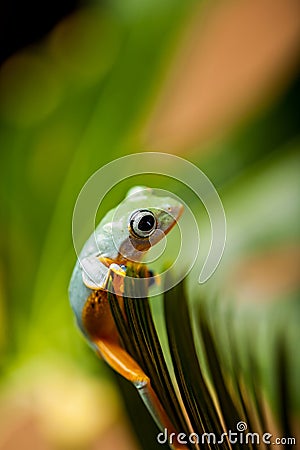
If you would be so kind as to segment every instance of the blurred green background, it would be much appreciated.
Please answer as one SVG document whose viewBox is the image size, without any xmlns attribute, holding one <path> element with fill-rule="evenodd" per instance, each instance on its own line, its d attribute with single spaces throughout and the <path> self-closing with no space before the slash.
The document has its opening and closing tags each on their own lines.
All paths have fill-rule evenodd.
<svg viewBox="0 0 300 450">
<path fill-rule="evenodd" d="M 251 322 L 252 330 L 261 329 L 264 346 L 260 348 L 262 367 L 269 350 L 264 333 L 268 326 L 288 328 L 291 356 L 297 352 L 299 313 L 299 163 L 300 130 L 299 113 L 300 87 L 299 54 L 300 41 L 299 2 L 295 0 L 228 1 L 219 3 L 171 0 L 162 1 L 110 0 L 104 2 L 89 1 L 60 21 L 44 38 L 9 57 L 0 68 L 1 230 L 0 302 L 0 449 L 133 449 L 139 446 L 130 431 L 122 404 L 106 367 L 98 361 L 77 331 L 68 301 L 67 288 L 76 257 L 72 243 L 71 228 L 72 212 L 80 188 L 94 171 L 115 158 L 140 151 L 164 151 L 184 157 L 202 169 L 216 186 L 224 204 L 228 225 L 227 246 L 221 265 L 206 286 L 195 288 L 197 267 L 190 274 L 188 288 L 196 302 L 198 292 L 235 300 L 237 309 Z M 299 414 L 299 361 L 293 360 L 291 384 L 295 417 Z M 113 191 L 101 207 L 101 214 L 117 204 L 123 197 L 128 184 Z M 193 197 L 186 195 L 201 228 L 201 209 Z M 156 181 L 158 187 L 172 188 L 171 180 Z M 179 196 L 182 188 L 174 185 L 174 189 Z"/>
</svg>

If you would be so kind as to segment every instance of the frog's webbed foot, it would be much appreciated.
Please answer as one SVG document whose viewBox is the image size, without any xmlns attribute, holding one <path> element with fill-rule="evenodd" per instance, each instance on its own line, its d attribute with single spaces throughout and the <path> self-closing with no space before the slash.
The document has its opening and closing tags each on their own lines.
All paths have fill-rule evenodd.
<svg viewBox="0 0 300 450">
<path fill-rule="evenodd" d="M 126 275 L 126 268 L 125 266 L 121 266 L 115 263 L 111 263 L 109 267 L 106 282 L 104 287 L 107 291 L 108 283 L 108 282 L 111 276 L 113 280 L 113 287 L 115 294 L 119 295 L 123 295 L 124 291 L 124 279 Z"/>
<path fill-rule="evenodd" d="M 109 267 L 109 272 L 113 273 L 116 277 L 117 276 L 124 278 L 126 274 L 126 266 L 123 265 L 121 266 L 115 263 L 111 263 Z"/>
<path fill-rule="evenodd" d="M 124 294 L 124 278 L 126 275 L 126 266 L 113 263 L 109 265 L 104 263 L 106 259 L 101 260 L 98 256 L 93 255 L 85 258 L 80 261 L 82 272 L 82 279 L 84 284 L 90 289 L 95 290 L 99 289 L 108 290 L 108 283 L 111 276 L 113 280 L 113 287 L 115 294 L 120 295 Z M 160 284 L 160 278 L 151 270 L 147 269 L 147 276 L 149 279 L 148 285 L 149 287 L 156 284 Z"/>
<path fill-rule="evenodd" d="M 102 262 L 97 256 L 93 255 L 85 258 L 80 261 L 81 266 L 82 270 L 82 279 L 84 284 L 89 288 L 93 290 L 102 289 L 107 290 L 108 281 L 111 275 L 113 275 L 114 285 L 116 293 L 119 293 L 124 278 L 126 273 L 125 266 L 119 266 L 118 264 L 112 263 L 109 267 Z"/>
</svg>

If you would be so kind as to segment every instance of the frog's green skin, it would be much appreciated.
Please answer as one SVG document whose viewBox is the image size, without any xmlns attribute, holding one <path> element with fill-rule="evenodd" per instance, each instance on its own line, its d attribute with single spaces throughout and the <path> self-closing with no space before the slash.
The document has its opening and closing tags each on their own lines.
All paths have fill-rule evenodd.
<svg viewBox="0 0 300 450">
<path fill-rule="evenodd" d="M 155 245 L 164 235 L 168 233 L 175 224 L 181 214 L 183 208 L 180 202 L 170 197 L 159 197 L 150 188 L 136 187 L 130 190 L 122 203 L 107 213 L 94 232 L 87 241 L 82 250 L 73 272 L 69 288 L 70 300 L 80 328 L 85 333 L 82 321 L 82 311 L 86 301 L 93 290 L 100 289 L 105 290 L 108 275 L 110 268 L 123 274 L 127 261 L 139 261 L 151 246 Z M 133 212 L 145 209 L 152 212 L 156 220 L 156 231 L 147 239 L 138 237 L 130 233 L 129 220 Z"/>
</svg>

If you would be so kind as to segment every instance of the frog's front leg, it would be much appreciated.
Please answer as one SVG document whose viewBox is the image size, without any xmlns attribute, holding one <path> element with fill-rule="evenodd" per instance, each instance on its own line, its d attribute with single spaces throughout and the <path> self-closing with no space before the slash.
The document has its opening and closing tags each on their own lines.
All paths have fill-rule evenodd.
<svg viewBox="0 0 300 450">
<path fill-rule="evenodd" d="M 103 289 L 107 282 L 107 280 L 109 269 L 104 263 L 100 261 L 96 254 L 91 256 L 81 259 L 80 263 L 82 271 L 82 279 L 84 284 L 90 289 L 95 290 L 99 289 Z"/>
<path fill-rule="evenodd" d="M 110 264 L 110 261 L 104 258 L 100 258 L 95 255 L 92 255 L 81 260 L 80 262 L 82 270 L 82 279 L 84 284 L 89 288 L 93 290 L 102 289 L 107 290 L 108 281 L 111 275 L 114 274 L 114 286 L 116 294 L 123 294 L 123 280 L 126 273 L 124 268 L 115 263 Z"/>
</svg>

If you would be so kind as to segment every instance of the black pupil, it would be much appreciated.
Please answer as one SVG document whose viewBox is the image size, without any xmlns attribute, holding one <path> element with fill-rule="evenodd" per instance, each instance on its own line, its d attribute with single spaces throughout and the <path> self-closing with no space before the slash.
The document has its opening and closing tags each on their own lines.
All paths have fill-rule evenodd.
<svg viewBox="0 0 300 450">
<path fill-rule="evenodd" d="M 138 229 L 141 231 L 146 232 L 152 230 L 152 229 L 154 225 L 154 218 L 153 216 L 149 214 L 150 215 L 145 215 L 145 216 L 141 218 L 138 224 Z"/>
</svg>

